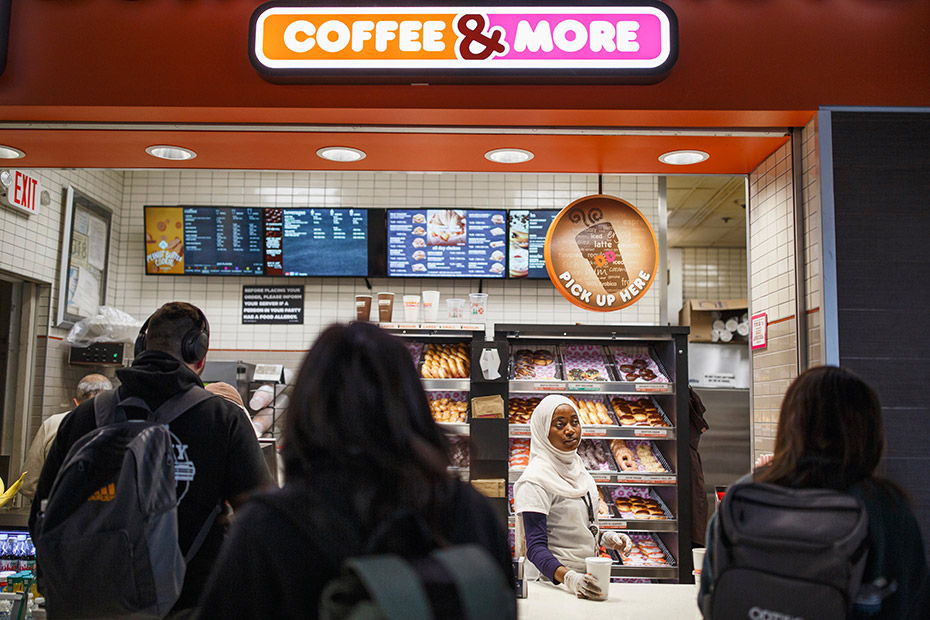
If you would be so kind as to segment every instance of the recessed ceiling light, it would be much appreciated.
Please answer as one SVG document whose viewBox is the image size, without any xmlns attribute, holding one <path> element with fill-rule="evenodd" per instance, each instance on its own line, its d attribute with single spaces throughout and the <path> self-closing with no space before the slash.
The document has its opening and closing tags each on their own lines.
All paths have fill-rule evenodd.
<svg viewBox="0 0 930 620">
<path fill-rule="evenodd" d="M 689 165 L 703 162 L 709 158 L 709 154 L 703 151 L 697 150 L 679 150 L 661 154 L 658 159 L 664 163 L 672 165 Z"/>
<path fill-rule="evenodd" d="M 367 155 L 364 151 L 349 147 L 323 147 L 316 151 L 317 156 L 327 160 L 342 163 L 359 161 L 365 158 Z"/>
<path fill-rule="evenodd" d="M 167 145 L 153 145 L 145 148 L 146 153 L 155 157 L 167 160 L 176 161 L 181 161 L 195 158 L 198 155 L 193 151 L 183 147 Z"/>
<path fill-rule="evenodd" d="M 0 145 L 0 159 L 19 159 L 25 157 L 25 153 L 19 149 L 9 146 L 4 145 Z"/>
<path fill-rule="evenodd" d="M 502 148 L 492 150 L 485 153 L 485 158 L 491 161 L 498 163 L 510 164 L 523 163 L 534 158 L 534 154 L 528 150 L 513 148 Z"/>
</svg>

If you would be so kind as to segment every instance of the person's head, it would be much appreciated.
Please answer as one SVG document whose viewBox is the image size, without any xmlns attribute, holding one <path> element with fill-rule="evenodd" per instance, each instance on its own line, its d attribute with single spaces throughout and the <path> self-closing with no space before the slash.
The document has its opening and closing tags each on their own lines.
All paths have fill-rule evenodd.
<svg viewBox="0 0 930 620">
<path fill-rule="evenodd" d="M 563 396 L 557 395 L 549 395 L 542 399 L 534 410 L 530 419 L 531 433 L 531 440 L 535 445 L 530 447 L 535 450 L 546 450 L 550 447 L 561 453 L 572 453 L 576 451 L 582 437 L 582 428 L 577 409 L 571 400 Z M 544 448 L 542 444 L 549 444 Z"/>
<path fill-rule="evenodd" d="M 78 384 L 74 401 L 75 405 L 94 397 L 101 392 L 111 389 L 112 385 L 110 381 L 106 376 L 99 374 L 89 374 L 82 378 Z"/>
<path fill-rule="evenodd" d="M 433 481 L 447 476 L 448 444 L 442 432 L 433 420 L 426 397 L 412 359 L 403 342 L 373 324 L 359 323 L 332 325 L 321 334 L 307 355 L 299 371 L 286 413 L 282 453 L 288 478 L 312 471 L 316 465 L 366 472 L 382 481 L 406 484 L 411 488 L 397 490 L 415 496 Z"/>
<path fill-rule="evenodd" d="M 226 399 L 232 402 L 242 409 L 247 412 L 241 395 L 235 387 L 225 382 L 213 382 L 205 385 L 205 389 L 210 392 Z"/>
<path fill-rule="evenodd" d="M 764 481 L 808 487 L 843 487 L 872 476 L 884 450 L 884 437 L 881 406 L 875 391 L 855 374 L 845 369 L 832 366 L 819 366 L 802 373 L 790 385 L 782 403 L 772 465 L 762 476 Z"/>
<path fill-rule="evenodd" d="M 164 304 L 149 317 L 143 325 L 136 340 L 135 355 L 147 350 L 152 350 L 164 352 L 183 362 L 199 375 L 202 373 L 209 346 L 209 324 L 203 312 L 197 307 L 185 302 L 172 302 Z"/>
</svg>

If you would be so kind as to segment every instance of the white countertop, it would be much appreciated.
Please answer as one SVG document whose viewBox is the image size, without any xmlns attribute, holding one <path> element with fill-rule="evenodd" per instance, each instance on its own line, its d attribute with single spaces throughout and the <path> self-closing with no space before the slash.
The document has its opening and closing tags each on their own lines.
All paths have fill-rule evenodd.
<svg viewBox="0 0 930 620">
<path fill-rule="evenodd" d="M 542 582 L 529 582 L 527 599 L 518 599 L 518 620 L 555 620 L 601 618 L 605 620 L 698 620 L 702 618 L 696 603 L 697 590 L 695 585 L 681 584 L 611 584 L 607 601 L 595 601 L 579 599 L 563 588 Z"/>
</svg>

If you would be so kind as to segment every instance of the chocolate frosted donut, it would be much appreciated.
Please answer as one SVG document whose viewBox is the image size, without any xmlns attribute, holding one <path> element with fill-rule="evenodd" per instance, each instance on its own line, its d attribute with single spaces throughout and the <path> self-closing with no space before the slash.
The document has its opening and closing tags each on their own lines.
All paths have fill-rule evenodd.
<svg viewBox="0 0 930 620">
<path fill-rule="evenodd" d="M 633 365 L 629 364 L 623 364 L 619 366 L 619 370 L 624 374 L 628 374 L 635 371 L 635 367 Z"/>
<path fill-rule="evenodd" d="M 634 381 L 640 376 L 636 373 L 630 373 L 625 375 L 625 380 L 628 381 Z"/>
<path fill-rule="evenodd" d="M 632 362 L 632 366 L 637 369 L 641 369 L 640 370 L 648 368 L 648 364 L 645 360 L 641 359 L 637 359 Z"/>
</svg>

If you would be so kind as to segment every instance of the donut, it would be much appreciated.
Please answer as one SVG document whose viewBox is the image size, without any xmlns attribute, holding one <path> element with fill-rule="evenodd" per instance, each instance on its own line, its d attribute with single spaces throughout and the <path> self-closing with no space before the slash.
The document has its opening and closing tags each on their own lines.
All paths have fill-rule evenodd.
<svg viewBox="0 0 930 620">
<path fill-rule="evenodd" d="M 638 377 L 639 375 L 635 373 L 630 373 L 625 375 L 625 377 L 624 377 L 626 381 L 635 381 Z"/>
<path fill-rule="evenodd" d="M 632 363 L 633 367 L 639 370 L 645 369 L 648 367 L 648 363 L 642 359 L 635 359 Z"/>
<path fill-rule="evenodd" d="M 534 363 L 537 365 L 541 365 L 543 366 L 551 364 L 554 360 L 553 355 L 549 352 L 545 350 L 538 350 L 532 353 Z"/>
<path fill-rule="evenodd" d="M 634 417 L 630 415 L 623 415 L 619 417 L 620 424 L 625 426 L 635 425 L 636 421 Z"/>
</svg>

